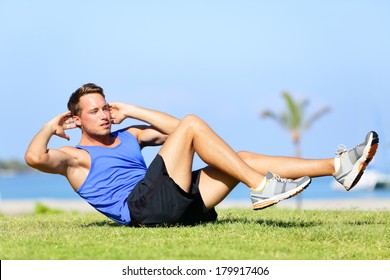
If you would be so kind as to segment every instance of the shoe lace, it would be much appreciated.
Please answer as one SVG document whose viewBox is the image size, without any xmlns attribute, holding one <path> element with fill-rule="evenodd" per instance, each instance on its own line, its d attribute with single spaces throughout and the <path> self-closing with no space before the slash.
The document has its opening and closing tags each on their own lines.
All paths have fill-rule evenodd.
<svg viewBox="0 0 390 280">
<path fill-rule="evenodd" d="M 340 155 L 346 152 L 352 151 L 353 150 L 359 146 L 363 144 L 361 144 L 357 145 L 350 149 L 347 149 L 346 145 L 342 144 L 339 144 L 338 147 L 338 149 L 335 154 L 338 155 Z"/>
<path fill-rule="evenodd" d="M 280 177 L 278 174 L 274 174 L 273 172 L 273 178 L 270 180 L 275 180 L 279 182 L 291 182 L 294 180 L 285 178 Z"/>
<path fill-rule="evenodd" d="M 339 144 L 338 146 L 338 150 L 334 153 L 337 155 L 340 155 L 348 151 L 346 145 L 343 144 Z"/>
</svg>

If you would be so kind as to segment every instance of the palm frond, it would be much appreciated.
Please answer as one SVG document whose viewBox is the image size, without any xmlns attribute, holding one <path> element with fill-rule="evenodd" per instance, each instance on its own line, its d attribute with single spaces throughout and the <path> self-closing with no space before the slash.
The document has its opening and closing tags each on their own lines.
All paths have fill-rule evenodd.
<svg viewBox="0 0 390 280">
<path fill-rule="evenodd" d="M 325 114 L 331 111 L 331 108 L 328 106 L 321 109 L 316 112 L 309 118 L 305 121 L 303 125 L 303 129 L 306 130 L 310 128 L 313 123 Z"/>
<path fill-rule="evenodd" d="M 301 112 L 299 107 L 297 104 L 288 92 L 283 92 L 282 94 L 285 100 L 287 106 L 287 110 L 285 113 L 286 123 L 288 124 L 288 128 L 294 130 L 298 129 L 300 125 L 301 121 Z"/>
<path fill-rule="evenodd" d="M 261 112 L 261 116 L 264 118 L 270 118 L 274 120 L 279 123 L 282 127 L 286 127 L 286 125 L 281 115 L 277 115 L 277 114 L 273 112 L 268 110 L 265 110 Z"/>
</svg>

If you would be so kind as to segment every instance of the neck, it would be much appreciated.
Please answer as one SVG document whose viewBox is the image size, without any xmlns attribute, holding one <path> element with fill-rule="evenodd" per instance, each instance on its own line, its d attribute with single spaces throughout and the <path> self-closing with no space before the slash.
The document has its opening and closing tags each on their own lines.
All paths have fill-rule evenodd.
<svg viewBox="0 0 390 280">
<path fill-rule="evenodd" d="M 82 136 L 79 144 L 85 146 L 102 146 L 107 147 L 115 145 L 116 141 L 116 138 L 110 134 L 104 135 L 91 135 L 84 133 L 82 133 Z"/>
</svg>

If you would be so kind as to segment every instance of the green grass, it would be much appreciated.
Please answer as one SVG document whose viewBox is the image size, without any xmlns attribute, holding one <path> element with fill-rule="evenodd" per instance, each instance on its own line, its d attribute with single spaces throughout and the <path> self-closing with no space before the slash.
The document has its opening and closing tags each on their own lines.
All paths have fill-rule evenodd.
<svg viewBox="0 0 390 280">
<path fill-rule="evenodd" d="M 390 211 L 317 211 L 280 209 L 275 207 L 261 211 L 252 211 L 248 209 L 229 209 L 219 210 L 219 222 L 204 224 L 192 227 L 143 228 L 131 228 L 118 225 L 99 214 L 90 214 L 64 213 L 42 209 L 35 214 L 20 216 L 0 216 L 0 260 L 36 259 L 42 260 L 53 259 L 97 260 L 112 259 L 118 260 L 151 259 L 182 259 L 186 260 L 207 259 L 257 259 L 280 260 L 292 259 L 301 260 L 327 260 L 358 259 L 371 260 L 390 259 Z"/>
</svg>

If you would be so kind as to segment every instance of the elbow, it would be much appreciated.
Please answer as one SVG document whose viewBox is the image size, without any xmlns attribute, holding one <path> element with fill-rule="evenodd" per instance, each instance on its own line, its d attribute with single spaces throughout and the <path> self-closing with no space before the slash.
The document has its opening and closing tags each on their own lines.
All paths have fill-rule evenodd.
<svg viewBox="0 0 390 280">
<path fill-rule="evenodd" d="M 24 159 L 27 165 L 29 165 L 31 167 L 36 168 L 39 164 L 39 158 L 31 152 L 27 151 L 24 156 Z"/>
<path fill-rule="evenodd" d="M 162 134 L 162 138 L 161 136 L 159 143 L 160 142 L 159 144 L 161 145 L 165 143 L 165 142 L 168 138 L 168 136 L 169 135 L 165 134 L 163 136 Z"/>
</svg>

